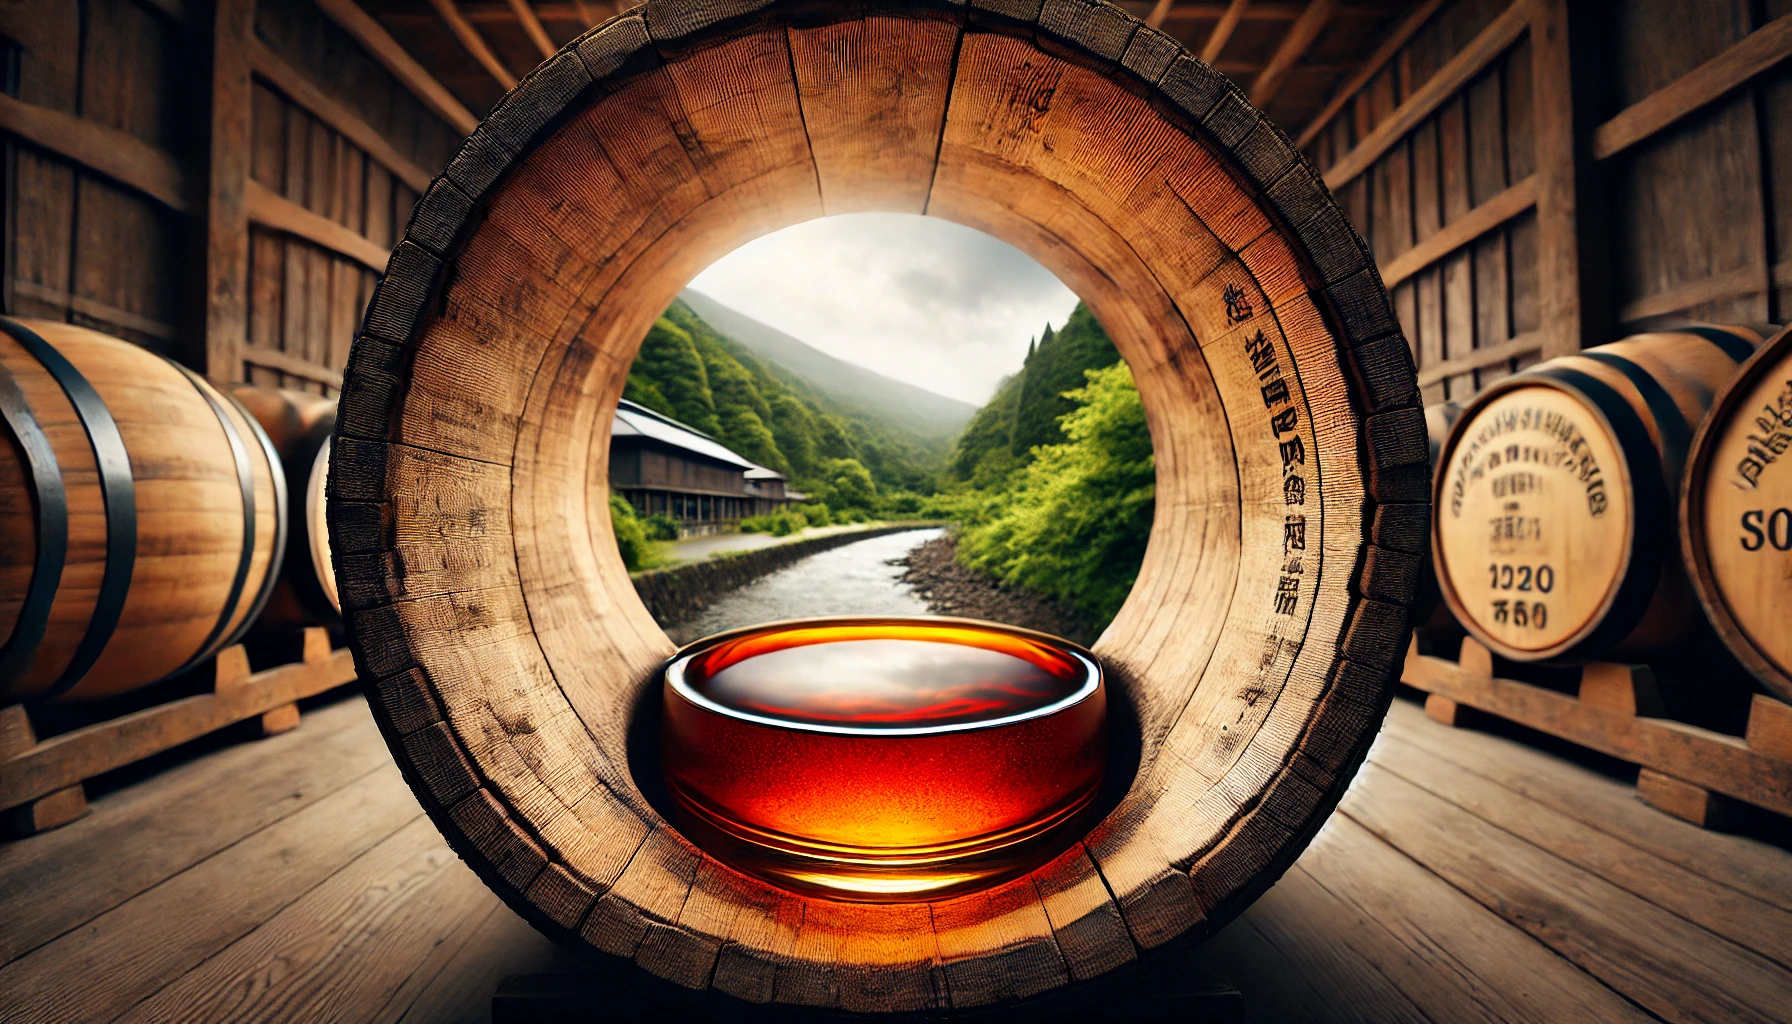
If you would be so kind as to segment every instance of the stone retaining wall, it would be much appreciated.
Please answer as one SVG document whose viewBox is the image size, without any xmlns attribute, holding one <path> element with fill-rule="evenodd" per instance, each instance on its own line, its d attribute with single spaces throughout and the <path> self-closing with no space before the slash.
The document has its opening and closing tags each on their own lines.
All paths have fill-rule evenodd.
<svg viewBox="0 0 1792 1024">
<path fill-rule="evenodd" d="M 636 591 L 651 614 L 664 626 L 685 621 L 707 608 L 715 598 L 808 556 L 850 543 L 899 532 L 934 527 L 938 523 L 905 523 L 857 531 L 843 532 L 761 548 L 664 569 L 646 571 L 632 577 Z"/>
</svg>

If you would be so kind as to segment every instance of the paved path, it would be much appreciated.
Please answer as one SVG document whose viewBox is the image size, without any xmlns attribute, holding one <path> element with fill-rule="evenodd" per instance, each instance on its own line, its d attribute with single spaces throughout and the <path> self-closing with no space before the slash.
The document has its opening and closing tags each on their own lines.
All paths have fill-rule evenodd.
<svg viewBox="0 0 1792 1024">
<path fill-rule="evenodd" d="M 717 553 L 753 550 L 801 540 L 841 533 L 864 530 L 875 524 L 850 524 L 824 527 L 813 527 L 780 538 L 769 534 L 745 533 L 715 534 L 681 539 L 670 544 L 671 565 L 703 560 Z"/>
</svg>

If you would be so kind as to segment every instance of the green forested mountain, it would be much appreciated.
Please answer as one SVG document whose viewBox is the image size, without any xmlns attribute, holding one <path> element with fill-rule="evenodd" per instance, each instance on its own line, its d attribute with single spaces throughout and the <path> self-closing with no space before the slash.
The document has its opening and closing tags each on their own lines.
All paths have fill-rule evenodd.
<svg viewBox="0 0 1792 1024">
<path fill-rule="evenodd" d="M 905 420 L 896 422 L 757 352 L 719 330 L 681 297 L 650 328 L 628 378 L 623 396 L 708 433 L 750 460 L 788 475 L 798 488 L 850 502 L 868 503 L 853 465 L 862 466 L 877 492 L 907 491 L 930 493 L 945 463 L 956 426 L 922 432 Z M 909 387 L 854 367 L 857 372 L 881 380 L 887 388 Z M 962 404 L 933 394 L 938 403 Z M 712 309 L 727 309 L 705 299 Z"/>
<path fill-rule="evenodd" d="M 856 417 L 890 431 L 946 446 L 957 436 L 976 410 L 972 405 L 882 375 L 827 354 L 783 332 L 743 314 L 699 292 L 687 289 L 680 300 L 721 334 L 757 355 L 770 373 L 800 393 L 809 393 L 848 419 Z"/>
<path fill-rule="evenodd" d="M 1110 338 L 1085 305 L 1079 302 L 1061 329 L 1055 330 L 1048 324 L 1037 344 L 1030 346 L 1020 371 L 1004 381 L 988 404 L 974 415 L 955 446 L 950 465 L 953 478 L 985 487 L 1007 477 L 1013 470 L 1031 461 L 1031 448 L 1065 441 L 1060 419 L 1078 406 L 1066 393 L 1086 386 L 1085 371 L 1105 368 L 1121 360 Z"/>
</svg>

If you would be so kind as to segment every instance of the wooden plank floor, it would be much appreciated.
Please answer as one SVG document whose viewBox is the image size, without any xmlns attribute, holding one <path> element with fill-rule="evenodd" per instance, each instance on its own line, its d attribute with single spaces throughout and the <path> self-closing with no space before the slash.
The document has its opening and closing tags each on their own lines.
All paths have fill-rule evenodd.
<svg viewBox="0 0 1792 1024">
<path fill-rule="evenodd" d="M 1259 1021 L 1784 1021 L 1792 1019 L 1792 855 L 1774 844 L 1698 830 L 1641 805 L 1625 783 L 1500 736 L 1442 727 L 1402 700 L 1343 805 L 1299 863 L 1259 903 L 1193 954 L 1196 964 L 1232 980 Z M 403 786 L 358 696 L 310 712 L 297 732 L 216 750 L 96 798 L 92 815 L 60 831 L 0 845 L 0 1021 L 121 1021 L 468 1022 L 488 1019 L 491 992 L 505 974 L 571 967 L 570 959 L 509 912 L 444 845 Z"/>
</svg>

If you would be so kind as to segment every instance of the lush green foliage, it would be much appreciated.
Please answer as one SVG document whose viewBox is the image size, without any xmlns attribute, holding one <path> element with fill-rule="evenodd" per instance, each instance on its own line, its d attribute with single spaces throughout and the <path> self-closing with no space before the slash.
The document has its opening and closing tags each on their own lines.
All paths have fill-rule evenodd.
<svg viewBox="0 0 1792 1024">
<path fill-rule="evenodd" d="M 1134 583 L 1151 526 L 1154 503 L 1154 459 L 1142 405 L 1128 367 L 1122 363 L 1086 372 L 1087 386 L 1066 393 L 1075 408 L 1059 420 L 1066 442 L 1033 447 L 1033 460 L 1021 469 L 994 502 L 963 510 L 973 522 L 960 535 L 960 558 L 973 567 L 983 569 L 1008 582 L 1070 603 L 1106 620 L 1116 612 Z"/>
<path fill-rule="evenodd" d="M 627 380 L 624 397 L 672 417 L 713 436 L 748 459 L 787 475 L 797 490 L 815 491 L 830 503 L 841 463 L 851 463 L 867 475 L 845 483 L 848 506 L 871 509 L 879 489 L 900 489 L 931 493 L 947 453 L 936 438 L 922 436 L 904 425 L 887 422 L 837 398 L 785 368 L 761 359 L 745 346 L 721 334 L 680 299 L 649 330 Z"/>
<path fill-rule="evenodd" d="M 649 539 L 660 541 L 676 541 L 679 537 L 680 525 L 677 519 L 665 512 L 656 512 L 644 518 L 642 522 Z"/>
<path fill-rule="evenodd" d="M 1081 303 L 1059 331 L 1048 330 L 1029 352 L 1021 372 L 1006 380 L 959 438 L 949 469 L 957 485 L 923 501 L 921 512 L 960 524 L 960 559 L 1005 581 L 1066 602 L 1105 620 L 1116 612 L 1136 578 L 1151 524 L 1154 500 L 1154 462 L 1142 406 L 1129 371 L 1099 323 Z"/>
<path fill-rule="evenodd" d="M 1085 385 L 1084 372 L 1117 364 L 1121 358 L 1106 333 L 1084 304 L 1079 303 L 1060 330 L 1047 326 L 1037 344 L 1030 347 L 1020 372 L 1004 381 L 988 404 L 974 416 L 955 448 L 949 467 L 953 478 L 983 488 L 998 486 L 1032 459 L 1032 448 L 1064 441 L 1060 419 L 1076 407 L 1066 394 Z"/>
<path fill-rule="evenodd" d="M 1011 453 L 1022 459 L 1035 446 L 1061 443 L 1067 434 L 1059 422 L 1076 407 L 1069 393 L 1084 386 L 1084 372 L 1120 363 L 1119 352 L 1085 305 L 1079 302 L 1060 331 L 1047 328 L 1019 374 L 1019 392 L 1010 444 Z"/>
<path fill-rule="evenodd" d="M 618 495 L 610 495 L 611 525 L 625 566 L 630 572 L 654 567 L 666 561 L 665 548 L 650 536 L 647 526 L 627 500 Z"/>
<path fill-rule="evenodd" d="M 856 510 L 864 512 L 874 511 L 878 505 L 878 490 L 869 470 L 855 458 L 841 458 L 827 461 L 815 486 L 816 494 L 833 510 Z"/>
<path fill-rule="evenodd" d="M 804 514 L 792 509 L 785 509 L 776 512 L 745 518 L 740 521 L 739 528 L 742 533 L 763 533 L 778 537 L 787 536 L 804 530 L 811 524 Z"/>
</svg>

